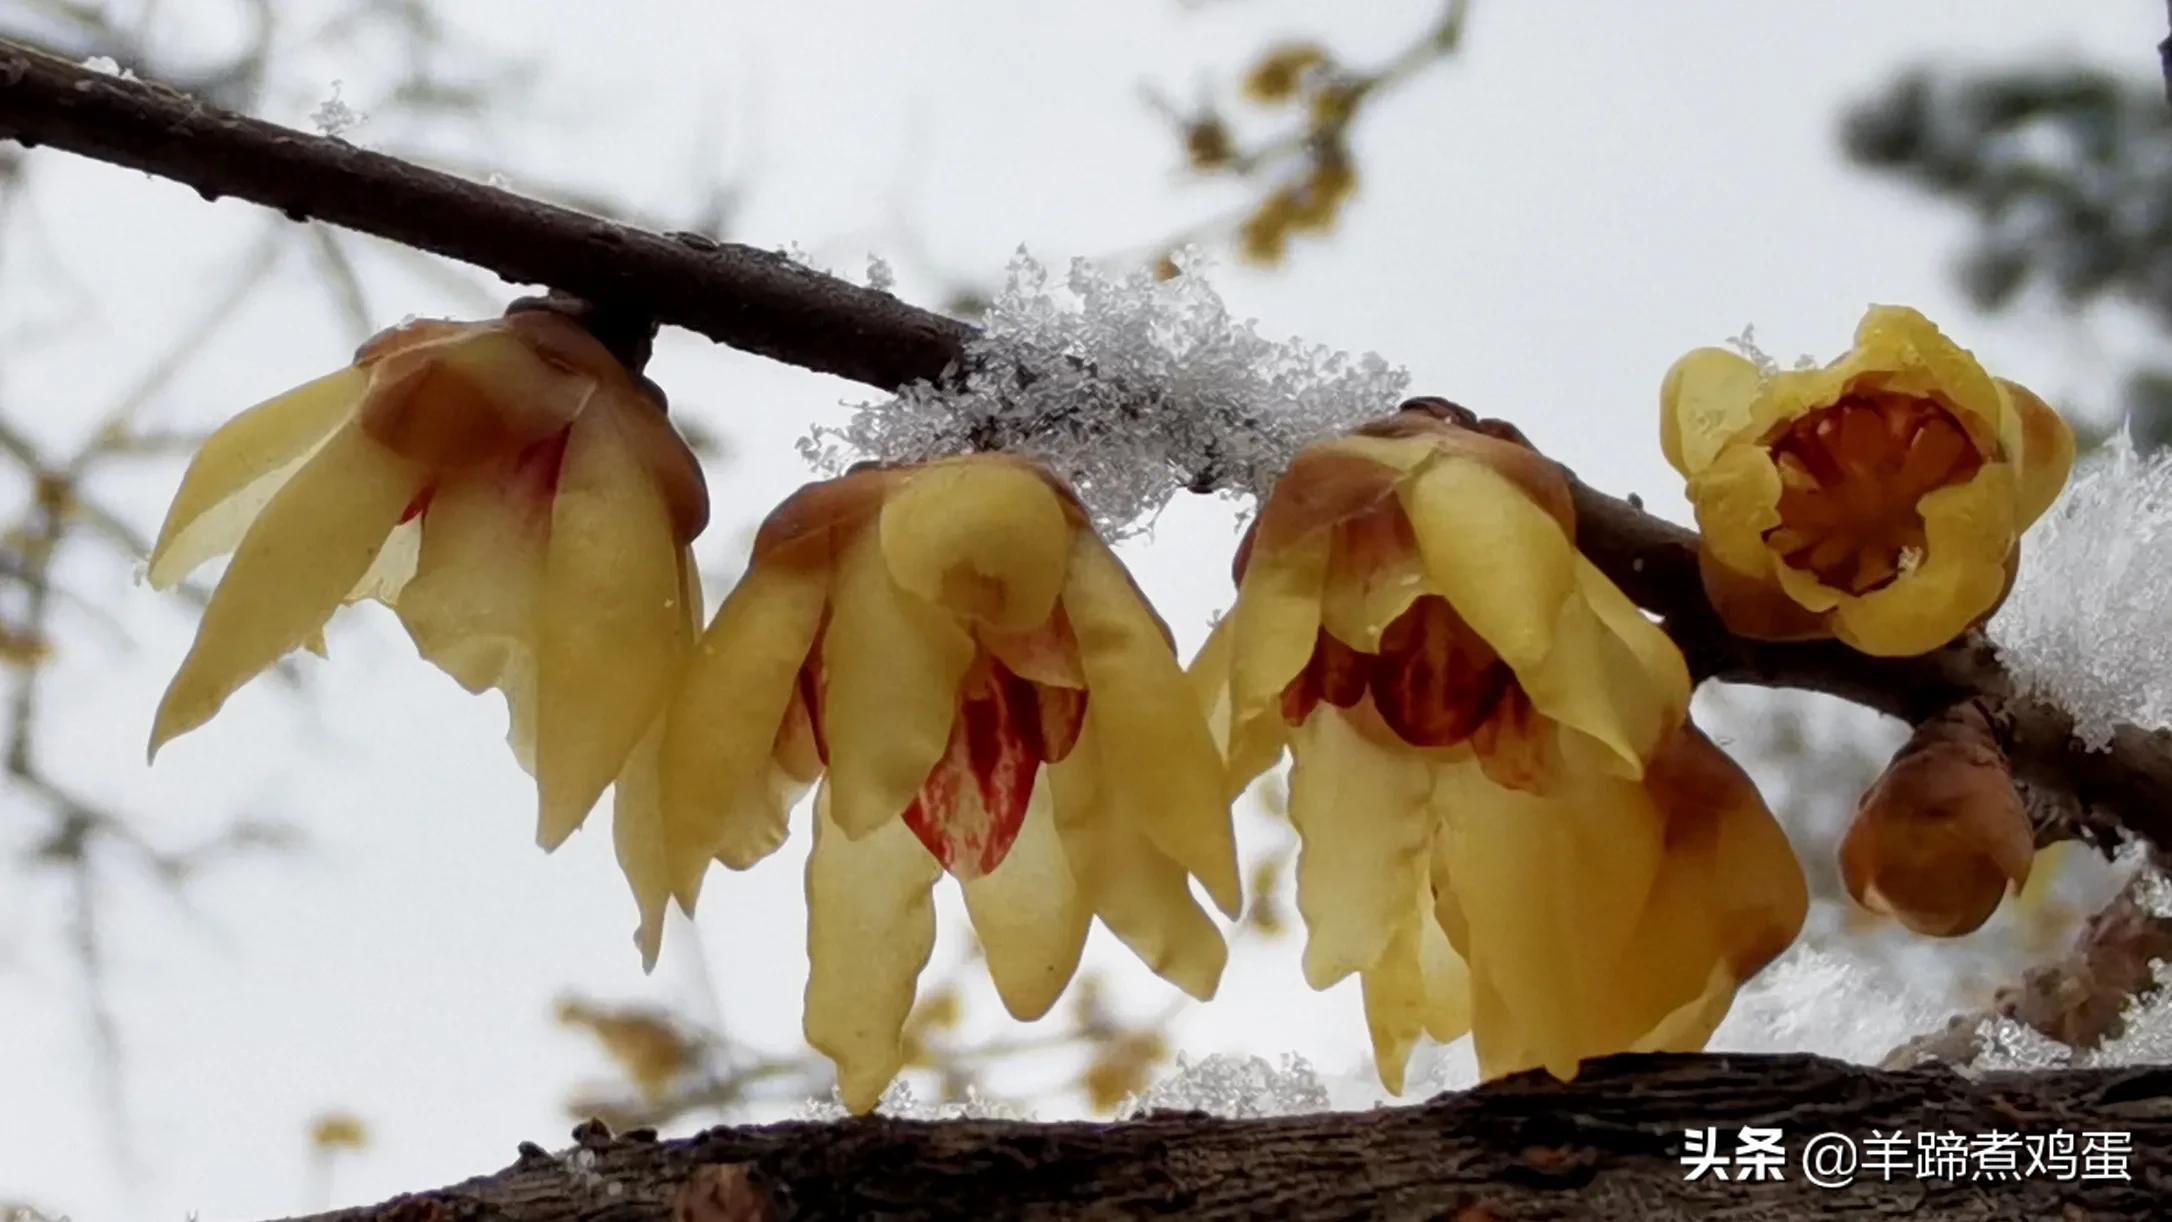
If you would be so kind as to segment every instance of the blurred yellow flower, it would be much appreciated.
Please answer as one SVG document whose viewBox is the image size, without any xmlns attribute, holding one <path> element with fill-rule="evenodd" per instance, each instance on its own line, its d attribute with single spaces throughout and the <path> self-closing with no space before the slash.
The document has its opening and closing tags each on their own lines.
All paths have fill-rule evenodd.
<svg viewBox="0 0 2172 1222">
<path fill-rule="evenodd" d="M 1908 655 L 1938 649 L 1995 611 L 2014 579 L 2020 534 L 2057 499 L 2071 467 L 2075 443 L 2064 421 L 2028 389 L 1990 375 L 1918 311 L 1882 305 L 1865 314 L 1851 351 L 1825 368 L 1767 372 L 1734 352 L 1710 347 L 1691 352 L 1672 367 L 1662 389 L 1661 436 L 1666 456 L 1685 478 L 1703 536 L 1702 561 L 1707 592 L 1732 631 L 1769 640 L 1834 636 L 1867 654 Z"/>
<path fill-rule="evenodd" d="M 1439 400 L 1415 400 L 1394 417 L 1302 451 L 1267 500 L 1237 557 L 1238 598 L 1191 668 L 1227 757 L 1231 796 L 1291 750 L 1289 814 L 1302 840 L 1296 875 L 1306 978 L 1317 989 L 1359 974 L 1381 1078 L 1395 1092 L 1420 1031 L 1444 1041 L 1471 1030 L 1487 1077 L 1538 1066 L 1568 1078 L 1582 1059 L 1630 1049 L 1698 1049 L 1730 1004 L 1736 987 L 1794 939 L 1807 906 L 1803 878 L 1782 834 L 1747 779 L 1686 721 L 1690 677 L 1673 643 L 1576 551 L 1568 489 L 1557 468 L 1524 446 L 1476 431 L 1470 413 Z"/>
<path fill-rule="evenodd" d="M 1225 914 L 1236 916 L 1240 887 L 1216 747 L 1190 695 L 1169 634 L 1067 489 L 1036 464 L 1003 455 L 979 455 L 904 466 L 871 466 L 801 489 L 763 523 L 746 573 L 716 613 L 672 702 L 663 741 L 664 820 L 639 878 L 651 954 L 665 897 L 691 911 L 709 860 L 744 869 L 779 847 L 795 800 L 819 780 L 806 885 L 809 909 L 806 1037 L 838 1065 L 842 1092 L 852 1110 L 868 1110 L 901 1065 L 900 1035 L 933 942 L 932 886 L 945 870 L 957 878 L 1005 1008 L 1024 1021 L 1042 1016 L 1072 979 L 1091 917 L 1099 918 L 1158 973 L 1202 1000 L 1215 992 L 1227 953 L 1216 925 L 1193 901 L 1187 881 L 1196 875 Z"/>
<path fill-rule="evenodd" d="M 150 750 L 208 721 L 238 687 L 298 646 L 323 652 L 322 627 L 342 604 L 373 598 L 393 608 L 425 656 L 473 692 L 502 689 L 509 705 L 515 754 L 538 781 L 540 843 L 550 849 L 572 834 L 613 779 L 654 754 L 634 751 L 659 717 L 670 679 L 700 625 L 699 585 L 686 547 L 707 520 L 706 492 L 697 462 L 666 420 L 660 395 L 635 377 L 576 321 L 550 309 L 518 309 L 488 322 L 417 321 L 384 331 L 362 346 L 351 366 L 255 406 L 217 430 L 190 464 L 150 557 L 149 581 L 164 590 L 211 558 L 233 555 L 157 713 Z M 654 784 L 621 785 L 618 804 L 653 802 Z"/>
<path fill-rule="evenodd" d="M 337 1111 L 321 1114 L 310 1124 L 310 1140 L 313 1147 L 320 1152 L 365 1149 L 369 1143 L 368 1128 L 360 1118 L 349 1112 Z"/>
</svg>

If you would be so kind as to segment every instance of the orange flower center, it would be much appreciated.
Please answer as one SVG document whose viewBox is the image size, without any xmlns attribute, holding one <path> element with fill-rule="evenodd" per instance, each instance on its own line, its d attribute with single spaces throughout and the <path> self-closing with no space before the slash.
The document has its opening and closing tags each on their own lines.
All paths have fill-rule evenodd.
<svg viewBox="0 0 2172 1222">
<path fill-rule="evenodd" d="M 1282 690 L 1281 713 L 1288 725 L 1301 725 L 1324 702 L 1354 714 L 1360 727 L 1374 722 L 1402 743 L 1421 748 L 1444 748 L 1470 743 L 1489 777 L 1503 786 L 1536 790 L 1543 774 L 1546 723 L 1533 708 L 1511 670 L 1441 595 L 1421 595 L 1382 632 L 1378 654 L 1363 653 L 1320 628 L 1309 663 Z"/>
<path fill-rule="evenodd" d="M 1767 445 L 1782 478 L 1779 525 L 1766 533 L 1766 541 L 1791 567 L 1810 573 L 1828 587 L 1859 595 L 1884 587 L 1921 560 L 1926 545 L 1925 524 L 1917 503 L 1927 493 L 1969 480 L 1982 465 L 1982 456 L 1953 412 L 1934 400 L 1884 392 L 1853 392 L 1831 405 L 1792 421 Z"/>
</svg>

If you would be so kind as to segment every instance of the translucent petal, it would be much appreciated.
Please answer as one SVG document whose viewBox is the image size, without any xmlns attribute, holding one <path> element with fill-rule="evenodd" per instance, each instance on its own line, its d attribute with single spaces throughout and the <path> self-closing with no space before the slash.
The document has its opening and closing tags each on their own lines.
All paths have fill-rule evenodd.
<svg viewBox="0 0 2172 1222">
<path fill-rule="evenodd" d="M 1445 596 L 1459 614 L 1518 673 L 1541 662 L 1550 649 L 1562 608 L 1575 590 L 1574 548 L 1559 523 L 1509 479 L 1479 460 L 1449 455 L 1400 488 L 1403 504 L 1415 532 L 1431 588 Z"/>
<path fill-rule="evenodd" d="M 1430 766 L 1413 751 L 1396 751 L 1367 740 L 1335 709 L 1324 706 L 1293 733 L 1289 814 L 1302 843 L 1297 863 L 1297 903 L 1307 931 L 1302 970 L 1313 989 L 1326 989 L 1352 973 L 1370 968 L 1384 955 L 1397 928 L 1408 920 L 1412 894 L 1425 884 L 1435 815 L 1426 803 L 1431 784 Z M 1407 949 L 1415 972 L 1417 943 L 1413 934 Z"/>
<path fill-rule="evenodd" d="M 1214 626 L 1186 674 L 1196 698 L 1206 715 L 1209 729 L 1224 757 L 1224 794 L 1232 802 L 1260 775 L 1273 766 L 1283 751 L 1286 725 L 1279 716 L 1258 717 L 1247 727 L 1232 727 L 1231 671 L 1235 636 L 1232 620 L 1226 617 Z"/>
<path fill-rule="evenodd" d="M 1098 725 L 1100 750 L 1123 763 L 1103 776 L 1106 803 L 1146 834 L 1156 847 L 1201 880 L 1222 911 L 1233 918 L 1240 910 L 1241 898 L 1228 797 L 1224 794 L 1223 767 L 1206 723 L 1161 628 L 1117 560 L 1098 537 L 1081 532 L 1073 550 L 1063 604 L 1075 634 L 1090 696 L 1087 716 Z"/>
<path fill-rule="evenodd" d="M 1607 1046 L 1619 1026 L 1614 982 L 1661 859 L 1662 819 L 1638 784 L 1600 775 L 1567 774 L 1557 779 L 1558 792 L 1543 798 L 1490 785 L 1474 762 L 1442 766 L 1436 775 L 1435 803 L 1442 813 L 1446 875 L 1455 892 L 1462 930 L 1442 921 L 1474 975 L 1494 991 L 1532 1063 L 1503 1065 L 1488 1045 L 1502 1033 L 1481 1024 L 1476 1031 L 1482 1065 L 1489 1074 L 1541 1065 L 1561 1078 L 1572 1077 L 1582 1058 L 1620 1049 Z"/>
<path fill-rule="evenodd" d="M 1663 630 L 1649 620 L 1600 572 L 1580 555 L 1575 558 L 1579 594 L 1563 607 L 1554 647 L 1539 666 L 1518 674 L 1524 689 L 1537 711 L 1604 744 L 1616 754 L 1621 774 L 1633 779 L 1641 774 L 1642 761 L 1679 722 L 1689 703 L 1690 683 L 1686 662 Z"/>
<path fill-rule="evenodd" d="M 1233 638 L 1230 674 L 1234 732 L 1240 740 L 1259 732 L 1250 728 L 1256 720 L 1272 717 L 1279 721 L 1282 688 L 1306 666 L 1316 642 L 1330 542 L 1328 531 L 1320 530 L 1294 538 L 1286 547 L 1254 546 L 1229 617 Z"/>
<path fill-rule="evenodd" d="M 229 568 L 206 606 L 196 639 L 161 701 L 150 740 L 151 755 L 165 742 L 208 721 L 240 685 L 313 637 L 374 561 L 385 540 L 421 483 L 420 471 L 346 425 L 273 496 L 237 548 Z"/>
<path fill-rule="evenodd" d="M 1751 423 L 1751 409 L 1764 384 L 1764 376 L 1754 364 L 1733 351 L 1710 347 L 1694 350 L 1678 360 L 1665 377 L 1661 393 L 1661 446 L 1670 465 L 1687 478 L 1704 470 L 1727 442 L 1738 436 Z"/>
<path fill-rule="evenodd" d="M 809 970 L 802 1027 L 809 1043 L 835 1063 L 844 1104 L 856 1115 L 869 1112 L 904 1062 L 900 1034 L 913 1005 L 918 977 L 931 955 L 936 931 L 931 892 L 940 868 L 900 820 L 889 820 L 857 839 L 845 834 L 831 816 L 831 783 L 826 782 L 817 795 L 814 842 L 806 870 Z"/>
<path fill-rule="evenodd" d="M 658 766 L 663 721 L 659 718 L 635 747 L 613 788 L 613 836 L 616 859 L 636 899 L 639 918 L 634 940 L 641 953 L 644 972 L 653 971 L 659 954 L 664 916 L 672 891 L 672 864 L 666 838 Z"/>
<path fill-rule="evenodd" d="M 700 858 L 713 854 L 750 866 L 783 841 L 788 807 L 775 804 L 770 785 L 773 748 L 791 705 L 800 671 L 813 649 L 830 586 L 827 541 L 818 537 L 756 558 L 722 602 L 691 657 L 671 699 L 662 752 L 666 823 L 678 848 L 673 857 L 696 875 L 675 880 L 674 889 L 685 903 L 699 883 Z"/>
<path fill-rule="evenodd" d="M 1055 823 L 1052 789 L 1044 770 L 1019 833 L 1001 864 L 991 873 L 961 882 L 965 905 L 985 952 L 990 975 L 1007 1011 L 1019 1021 L 1033 1021 L 1044 1015 L 1064 991 L 1076 971 L 1093 913 L 1076 884 Z"/>
<path fill-rule="evenodd" d="M 1864 652 L 1884 656 L 1907 656 L 1932 651 L 1954 639 L 1995 607 L 2007 584 L 2005 561 L 2017 535 L 2016 500 L 2011 468 L 2001 463 L 1986 464 L 1967 482 L 1936 489 L 1917 502 L 1926 524 L 1923 562 L 1885 587 L 1839 603 L 1833 625 L 1839 639 Z"/>
<path fill-rule="evenodd" d="M 1419 940 L 1420 922 L 1407 912 L 1395 924 L 1382 954 L 1361 973 L 1361 989 L 1366 1020 L 1379 1079 L 1390 1094 L 1402 1095 L 1409 1055 L 1425 1028 L 1426 990 Z"/>
<path fill-rule="evenodd" d="M 425 516 L 415 575 L 400 592 L 395 609 L 423 657 L 445 671 L 470 692 L 504 689 L 517 723 L 532 723 L 533 678 L 551 505 L 542 497 L 509 496 L 500 480 L 484 477 L 452 480 L 438 485 Z"/>
<path fill-rule="evenodd" d="M 366 372 L 350 367 L 312 381 L 249 409 L 218 428 L 193 458 L 170 507 L 148 561 L 148 580 L 155 589 L 168 589 L 207 560 L 233 550 L 250 523 L 285 482 L 353 411 L 368 380 Z"/>
<path fill-rule="evenodd" d="M 1227 961 L 1227 948 L 1217 927 L 1193 899 L 1185 870 L 1155 848 L 1124 812 L 1113 807 L 1106 777 L 1126 762 L 1102 750 L 1098 741 L 1095 711 L 1090 707 L 1078 744 L 1064 762 L 1048 765 L 1057 828 L 1079 889 L 1097 916 L 1152 970 L 1198 1000 L 1212 999 Z"/>
<path fill-rule="evenodd" d="M 2002 447 L 2017 473 L 2017 524 L 2025 529 L 2057 500 L 2071 471 L 2075 453 L 2075 439 L 2063 418 L 2034 393 L 2016 383 L 2000 380 L 1999 385 L 2009 410 L 2003 416 Z"/>
<path fill-rule="evenodd" d="M 1920 387 L 1902 380 L 1900 389 L 1918 392 L 1938 391 L 1961 412 L 1972 436 L 1995 435 L 2000 426 L 2002 400 L 1997 385 L 1968 351 L 1958 346 L 1921 312 L 1907 306 L 1872 306 L 1857 327 L 1855 349 L 1840 363 L 1839 370 L 1845 377 L 1872 371 L 1922 379 Z"/>
<path fill-rule="evenodd" d="M 884 503 L 880 523 L 881 546 L 893 581 L 905 590 L 960 617 L 1004 631 L 1019 632 L 1034 629 L 1048 620 L 1063 587 L 1073 528 L 1059 499 L 1042 477 L 1020 463 L 985 457 L 930 464 L 912 472 Z"/>
<path fill-rule="evenodd" d="M 1753 581 L 1771 574 L 1777 563 L 1764 539 L 1765 533 L 1780 524 L 1778 504 L 1782 489 L 1781 477 L 1767 451 L 1755 446 L 1737 446 L 1725 448 L 1708 467 L 1690 479 L 1687 489 L 1702 534 L 1701 547 L 1717 562 Z M 1839 598 L 1836 592 L 1808 610 L 1828 610 Z"/>
<path fill-rule="evenodd" d="M 961 682 L 977 651 L 970 635 L 948 611 L 897 588 L 889 575 L 876 530 L 861 530 L 846 546 L 836 574 L 832 618 L 823 640 L 823 725 L 830 753 L 830 783 L 838 826 L 856 838 L 900 817 L 947 748 Z"/>
<path fill-rule="evenodd" d="M 538 676 L 537 762 L 540 809 L 538 843 L 553 849 L 580 825 L 663 706 L 680 655 L 675 634 L 686 611 L 669 511 L 611 411 L 583 414 L 570 431 L 553 503 L 550 541 L 544 569 Z"/>
</svg>

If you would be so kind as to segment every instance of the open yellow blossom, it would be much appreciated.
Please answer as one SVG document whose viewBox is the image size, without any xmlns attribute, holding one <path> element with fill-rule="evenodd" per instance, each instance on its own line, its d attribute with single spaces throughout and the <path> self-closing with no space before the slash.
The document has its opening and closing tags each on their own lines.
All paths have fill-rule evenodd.
<svg viewBox="0 0 2172 1222">
<path fill-rule="evenodd" d="M 1297 884 L 1307 982 L 1320 989 L 1358 973 L 1382 1082 L 1399 1093 L 1406 1059 L 1421 1030 L 1442 1041 L 1471 1030 L 1487 1077 L 1540 1066 L 1566 1079 L 1583 1059 L 1627 1050 L 1701 1048 L 1742 982 L 1795 938 L 1807 907 L 1803 878 L 1784 837 L 1747 779 L 1686 721 L 1690 677 L 1675 646 L 1576 550 L 1569 492 L 1559 469 L 1517 442 L 1481 432 L 1468 412 L 1439 400 L 1414 400 L 1394 417 L 1302 451 L 1269 497 L 1237 557 L 1238 599 L 1191 668 L 1227 756 L 1231 795 L 1291 751 L 1289 814 L 1301 839 Z"/>
<path fill-rule="evenodd" d="M 299 646 L 322 652 L 322 627 L 341 605 L 370 598 L 392 606 L 424 655 L 473 692 L 500 689 L 508 701 L 515 754 L 538 782 L 540 843 L 553 848 L 579 826 L 607 786 L 626 772 L 617 803 L 654 806 L 656 784 L 631 777 L 643 763 L 652 774 L 663 700 L 700 624 L 699 589 L 686 547 L 707 520 L 706 490 L 696 461 L 666 420 L 661 399 L 576 321 L 552 309 L 517 309 L 492 322 L 417 321 L 382 332 L 361 347 L 352 365 L 254 407 L 215 431 L 188 468 L 149 560 L 151 584 L 169 588 L 205 561 L 232 552 L 193 644 L 158 709 L 150 750 L 207 722 L 240 686 Z"/>
<path fill-rule="evenodd" d="M 2074 442 L 2064 420 L 2025 387 L 1993 377 L 1916 310 L 1880 305 L 1865 314 L 1852 351 L 1823 368 L 1770 373 L 1724 348 L 1692 351 L 1671 368 L 1662 391 L 1661 436 L 1666 456 L 1685 477 L 1703 535 L 1702 564 L 1707 591 L 1729 628 L 1767 640 L 1833 636 L 1868 654 L 1911 655 L 1940 648 L 1994 611 L 2012 584 L 2021 533 L 2056 500 L 2072 465 Z"/>
<path fill-rule="evenodd" d="M 1164 627 L 1069 492 L 1042 468 L 1017 457 L 984 454 L 903 466 L 868 466 L 800 490 L 763 523 L 746 573 L 718 610 L 671 705 L 664 740 L 664 821 L 645 883 L 645 910 L 659 913 L 668 895 L 690 911 L 710 859 L 744 869 L 779 847 L 795 800 L 819 780 L 807 880 L 810 970 L 804 1013 L 807 1039 L 836 1063 L 847 1106 L 866 1111 L 902 1065 L 901 1033 L 935 935 L 931 888 L 944 871 L 956 877 L 1003 1003 L 1022 1021 L 1042 1016 L 1072 979 L 1091 918 L 1097 916 L 1156 972 L 1202 1000 L 1216 991 L 1227 952 L 1216 925 L 1192 899 L 1187 880 L 1196 876 L 1226 915 L 1238 913 L 1239 881 L 1219 758 Z"/>
</svg>

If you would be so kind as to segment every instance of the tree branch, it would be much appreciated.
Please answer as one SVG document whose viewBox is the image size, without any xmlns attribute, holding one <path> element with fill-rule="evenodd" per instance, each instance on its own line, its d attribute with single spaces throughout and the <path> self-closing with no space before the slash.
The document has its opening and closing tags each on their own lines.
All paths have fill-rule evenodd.
<svg viewBox="0 0 2172 1222">
<path fill-rule="evenodd" d="M 1473 1221 L 1563 1217 L 1745 1219 L 1913 1214 L 1944 1219 L 2159 1218 L 2172 1187 L 2172 1067 L 1961 1077 L 1941 1067 L 1887 1073 L 1811 1056 L 1703 1056 L 1625 1055 L 1588 1063 L 1574 1083 L 1528 1073 L 1410 1107 L 1249 1120 L 1164 1112 L 1121 1124 L 865 1119 L 720 1128 L 666 1142 L 645 1130 L 614 1138 L 592 1123 L 575 1132 L 580 1144 L 559 1157 L 527 1144 L 513 1166 L 457 1185 L 294 1222 L 596 1222 L 902 1218 L 1114 1218 L 1179 1215 L 1192 1219 L 1459 1218 Z M 2068 1134 L 2078 1152 L 2087 1132 L 2131 1134 L 2126 1180 L 2087 1180 L 2046 1167 L 2009 1179 L 1975 1178 L 1972 1164 L 1918 1177 L 1917 1134 Z M 1731 1158 L 1741 1126 L 1777 1127 L 1787 1162 L 1778 1183 L 1686 1177 L 1684 1130 L 1716 1128 L 1721 1159 Z M 1803 1151 L 1813 1135 L 1844 1133 L 1859 1149 L 1854 1186 L 1819 1189 L 1804 1178 Z M 1902 1135 L 1898 1166 L 1876 1160 L 1873 1133 Z"/>
<path fill-rule="evenodd" d="M 887 390 L 948 376 L 963 363 L 971 325 L 806 268 L 779 254 L 687 234 L 661 235 L 530 199 L 346 144 L 215 109 L 166 88 L 92 71 L 22 47 L 0 43 L 0 135 L 27 145 L 46 144 L 190 185 L 207 197 L 240 196 L 300 219 L 320 219 L 490 269 L 511 282 L 543 285 L 691 329 L 730 346 Z M 1662 616 L 1700 678 L 1825 692 L 1913 722 L 1966 698 L 1982 699 L 1994 715 L 2019 779 L 2107 812 L 2128 829 L 2161 845 L 2172 845 L 2172 735 L 2121 726 L 2107 752 L 2091 752 L 2072 738 L 2073 718 L 2052 704 L 2020 698 L 1990 644 L 1975 633 L 1938 652 L 1914 658 L 1874 658 L 1835 643 L 1771 644 L 1735 637 L 1722 627 L 1702 592 L 1694 533 L 1580 483 L 1574 484 L 1581 547 L 1635 602 Z"/>
</svg>

